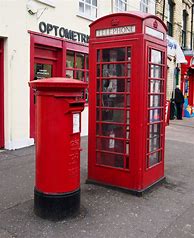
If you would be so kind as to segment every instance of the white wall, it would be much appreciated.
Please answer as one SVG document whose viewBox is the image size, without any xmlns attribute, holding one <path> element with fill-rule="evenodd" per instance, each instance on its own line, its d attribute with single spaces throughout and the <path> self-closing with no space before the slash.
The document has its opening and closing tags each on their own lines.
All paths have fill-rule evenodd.
<svg viewBox="0 0 194 238">
<path fill-rule="evenodd" d="M 66 28 L 86 34 L 89 34 L 89 24 L 93 21 L 78 16 L 78 0 L 46 0 L 54 3 L 54 7 L 41 3 L 37 0 L 0 0 L 0 37 L 5 37 L 5 58 L 4 63 L 5 67 L 4 71 L 5 111 L 5 148 L 10 149 L 14 149 L 19 148 L 33 144 L 33 139 L 29 139 L 30 115 L 30 100 L 28 83 L 30 79 L 30 35 L 27 30 L 39 32 L 39 22 L 44 21 L 51 24 Z M 98 0 L 98 17 L 111 13 L 112 0 Z M 87 135 L 87 115 L 88 108 L 86 108 L 82 114 L 82 135 Z M 28 3 L 32 4 L 35 14 L 31 15 L 27 10 Z M 139 0 L 131 0 L 133 6 L 139 7 Z M 133 7 L 129 10 L 135 10 Z M 54 31 L 50 35 L 54 35 Z"/>
</svg>

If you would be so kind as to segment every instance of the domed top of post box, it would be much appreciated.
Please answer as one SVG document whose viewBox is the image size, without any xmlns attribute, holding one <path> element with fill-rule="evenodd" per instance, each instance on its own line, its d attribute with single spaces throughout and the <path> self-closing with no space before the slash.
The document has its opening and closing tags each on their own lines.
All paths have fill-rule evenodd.
<svg viewBox="0 0 194 238">
<path fill-rule="evenodd" d="M 87 83 L 82 81 L 70 78 L 56 77 L 52 77 L 54 78 L 47 78 L 36 80 L 29 82 L 29 86 L 34 89 L 42 91 L 58 91 L 75 90 L 79 90 L 83 89 L 87 87 Z"/>
</svg>

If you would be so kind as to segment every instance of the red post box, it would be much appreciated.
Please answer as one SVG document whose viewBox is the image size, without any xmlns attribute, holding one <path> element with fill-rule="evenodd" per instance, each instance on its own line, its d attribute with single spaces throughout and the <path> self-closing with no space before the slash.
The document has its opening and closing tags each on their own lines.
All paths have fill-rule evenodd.
<svg viewBox="0 0 194 238">
<path fill-rule="evenodd" d="M 89 137 L 88 154 L 88 178 L 87 182 L 101 184 L 121 188 L 135 193 L 140 194 L 148 188 L 164 179 L 164 143 L 165 137 L 166 83 L 167 56 L 166 27 L 162 21 L 156 16 L 139 12 L 118 13 L 105 16 L 93 22 L 90 26 L 90 40 L 89 44 L 90 56 L 89 109 Z"/>
<path fill-rule="evenodd" d="M 84 108 L 85 101 L 82 98 L 82 93 L 87 84 L 83 82 L 74 79 L 60 78 L 48 78 L 46 79 L 36 80 L 29 83 L 31 88 L 35 89 L 36 101 L 36 172 L 34 196 L 34 209 L 36 214 L 41 217 L 55 220 L 62 219 L 67 216 L 75 214 L 79 212 L 80 200 L 80 132 L 81 112 Z"/>
</svg>

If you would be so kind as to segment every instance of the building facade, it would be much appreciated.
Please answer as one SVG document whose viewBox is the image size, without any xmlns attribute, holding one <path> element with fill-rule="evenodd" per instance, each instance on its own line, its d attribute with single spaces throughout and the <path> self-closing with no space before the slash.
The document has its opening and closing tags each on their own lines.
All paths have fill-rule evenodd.
<svg viewBox="0 0 194 238">
<path fill-rule="evenodd" d="M 186 51 L 193 51 L 194 44 L 193 37 L 193 1 L 189 0 L 156 0 L 156 15 L 160 17 L 164 21 L 168 28 L 168 61 L 167 92 L 167 98 L 170 99 L 173 93 L 176 86 L 181 86 L 181 65 L 188 63 L 186 59 Z"/>
<path fill-rule="evenodd" d="M 35 130 L 35 123 L 34 119 L 35 109 L 35 99 L 28 85 L 29 80 L 47 77 L 71 77 L 86 81 L 89 81 L 88 66 L 88 50 L 89 26 L 92 21 L 100 17 L 114 12 L 134 10 L 155 13 L 155 0 L 105 0 L 36 0 L 1 0 L 0 3 L 0 98 L 0 148 L 15 149 L 27 146 L 34 144 Z M 87 134 L 87 128 L 88 108 L 87 105 L 82 115 L 82 136 Z M 87 90 L 83 96 L 87 99 Z"/>
</svg>

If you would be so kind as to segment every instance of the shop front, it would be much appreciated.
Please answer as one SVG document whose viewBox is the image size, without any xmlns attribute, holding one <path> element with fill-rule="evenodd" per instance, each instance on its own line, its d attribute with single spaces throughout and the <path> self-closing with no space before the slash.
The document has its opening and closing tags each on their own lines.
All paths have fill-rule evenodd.
<svg viewBox="0 0 194 238">
<path fill-rule="evenodd" d="M 3 38 L 1 39 L 0 37 L 0 148 L 4 147 L 4 43 Z"/>
<path fill-rule="evenodd" d="M 181 65 L 181 88 L 184 95 L 185 100 L 184 107 L 184 116 L 187 117 L 194 117 L 194 59 L 192 50 L 187 52 L 185 52 L 185 56 L 187 60 L 188 63 L 184 65 Z"/>
<path fill-rule="evenodd" d="M 73 78 L 81 80 L 87 82 L 89 77 L 88 60 L 88 46 L 87 44 L 88 38 L 86 35 L 76 32 L 70 31 L 66 32 L 64 28 L 59 28 L 56 32 L 55 37 L 44 33 L 48 33 L 52 30 L 50 29 L 54 30 L 53 26 L 49 23 L 50 27 L 46 24 L 42 22 L 39 25 L 40 33 L 29 31 L 30 37 L 30 80 L 52 77 L 62 77 Z M 36 100 L 31 89 L 30 98 L 30 138 L 35 138 L 35 106 Z M 85 135 L 87 134 L 87 125 L 83 126 L 83 130 L 82 134 Z M 88 96 L 86 89 L 83 93 L 83 98 L 87 100 Z M 57 37 L 59 33 L 60 38 Z"/>
</svg>

